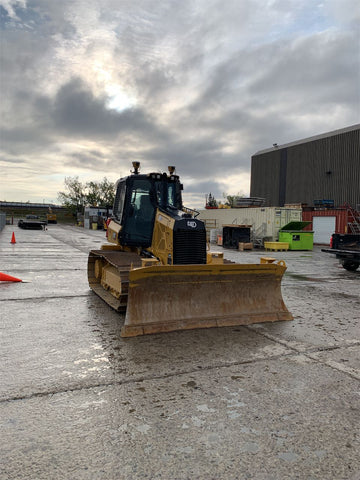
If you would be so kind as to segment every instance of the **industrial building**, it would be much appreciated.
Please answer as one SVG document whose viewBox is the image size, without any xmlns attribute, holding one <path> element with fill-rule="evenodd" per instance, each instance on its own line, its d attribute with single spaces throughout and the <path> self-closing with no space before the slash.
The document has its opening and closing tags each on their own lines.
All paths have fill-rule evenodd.
<svg viewBox="0 0 360 480">
<path fill-rule="evenodd" d="M 315 243 L 328 244 L 332 233 L 360 233 L 360 124 L 350 127 L 282 145 L 274 144 L 271 148 L 257 152 L 252 156 L 251 167 L 251 182 L 250 199 L 261 200 L 261 206 L 250 205 L 245 209 L 241 202 L 236 208 L 220 209 L 206 207 L 199 216 L 205 223 L 211 240 L 227 224 L 252 225 L 252 240 L 256 246 L 262 246 L 265 240 L 277 240 L 280 229 L 289 222 L 302 220 L 309 222 L 308 230 L 313 230 Z"/>
<path fill-rule="evenodd" d="M 251 161 L 251 179 L 250 196 L 264 198 L 264 206 L 280 207 L 297 204 L 312 207 L 338 207 L 348 203 L 353 209 L 360 210 L 360 123 L 353 126 L 282 145 L 274 143 L 272 147 L 258 152 L 253 155 Z"/>
</svg>

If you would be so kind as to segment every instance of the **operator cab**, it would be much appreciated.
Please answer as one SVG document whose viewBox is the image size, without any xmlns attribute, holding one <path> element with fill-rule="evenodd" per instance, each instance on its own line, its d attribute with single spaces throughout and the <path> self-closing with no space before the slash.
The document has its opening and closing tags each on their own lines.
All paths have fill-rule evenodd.
<svg viewBox="0 0 360 480">
<path fill-rule="evenodd" d="M 147 248 L 151 246 L 156 210 L 159 209 L 174 216 L 182 209 L 182 201 L 181 194 L 182 186 L 177 175 L 174 174 L 175 167 L 169 167 L 169 175 L 159 173 L 139 174 L 139 162 L 133 162 L 134 170 L 133 175 L 119 180 L 114 205 L 113 214 L 116 220 L 122 227 L 119 233 L 119 237 L 121 244 L 131 246 L 137 246 Z"/>
</svg>

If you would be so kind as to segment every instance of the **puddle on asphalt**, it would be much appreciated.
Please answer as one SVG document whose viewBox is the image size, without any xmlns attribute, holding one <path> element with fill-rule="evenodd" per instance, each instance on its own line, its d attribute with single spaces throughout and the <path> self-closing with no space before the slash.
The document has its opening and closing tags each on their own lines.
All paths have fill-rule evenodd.
<svg viewBox="0 0 360 480">
<path fill-rule="evenodd" d="M 323 283 L 336 283 L 336 282 L 349 280 L 353 281 L 355 277 L 354 275 L 350 275 L 345 271 L 340 271 L 337 276 L 330 276 L 316 277 L 307 275 L 288 272 L 285 273 L 284 279 L 290 277 L 296 280 L 308 282 Z"/>
<path fill-rule="evenodd" d="M 333 279 L 326 277 L 328 278 L 323 278 L 307 276 L 302 274 L 297 274 L 288 272 L 286 275 L 288 278 L 289 276 L 297 280 L 303 281 L 318 282 L 328 282 L 332 280 L 334 281 Z"/>
</svg>

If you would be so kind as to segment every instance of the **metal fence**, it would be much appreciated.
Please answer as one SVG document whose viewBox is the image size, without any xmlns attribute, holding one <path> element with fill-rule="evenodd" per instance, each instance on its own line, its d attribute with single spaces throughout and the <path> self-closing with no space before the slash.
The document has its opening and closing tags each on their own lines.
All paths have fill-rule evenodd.
<svg viewBox="0 0 360 480">
<path fill-rule="evenodd" d="M 6 213 L 2 212 L 0 212 L 0 232 L 3 229 L 6 223 Z"/>
</svg>

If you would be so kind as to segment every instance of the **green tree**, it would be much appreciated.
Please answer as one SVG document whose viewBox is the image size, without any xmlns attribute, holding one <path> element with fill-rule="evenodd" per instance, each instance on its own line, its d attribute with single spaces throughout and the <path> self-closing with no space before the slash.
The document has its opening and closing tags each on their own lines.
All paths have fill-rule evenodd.
<svg viewBox="0 0 360 480">
<path fill-rule="evenodd" d="M 223 197 L 225 200 L 225 205 L 230 207 L 231 209 L 232 207 L 233 209 L 236 198 L 236 196 L 234 195 L 229 195 L 225 193 L 223 193 Z"/>
<path fill-rule="evenodd" d="M 230 208 L 234 208 L 236 201 L 239 198 L 244 198 L 244 194 L 238 192 L 237 195 L 228 195 L 227 193 L 223 193 L 223 197 L 226 201 L 225 200 L 225 205 L 229 206 Z"/>
<path fill-rule="evenodd" d="M 85 186 L 79 180 L 79 176 L 73 177 L 65 177 L 64 183 L 66 188 L 67 192 L 58 192 L 58 199 L 63 206 L 64 206 L 74 214 L 83 210 L 86 201 L 86 197 Z"/>
<path fill-rule="evenodd" d="M 210 193 L 207 198 L 207 206 L 212 207 L 218 207 L 218 205 L 217 201 L 214 196 Z"/>
<path fill-rule="evenodd" d="M 86 184 L 86 190 L 87 188 L 86 195 L 86 204 L 90 206 L 96 206 L 100 205 L 100 196 L 99 183 L 97 182 L 91 181 Z"/>
<path fill-rule="evenodd" d="M 86 205 L 99 206 L 112 206 L 114 202 L 115 194 L 115 184 L 105 177 L 101 182 L 91 181 L 86 184 L 87 189 L 86 200 Z"/>
<path fill-rule="evenodd" d="M 65 177 L 65 181 L 64 181 L 67 192 L 58 192 L 58 198 L 61 204 L 68 208 L 73 213 L 82 212 L 85 206 L 113 206 L 115 195 L 115 184 L 109 181 L 106 177 L 101 181 L 91 181 L 84 184 L 79 181 L 79 176 L 75 177 Z"/>
<path fill-rule="evenodd" d="M 113 205 L 115 198 L 115 183 L 111 182 L 105 177 L 101 180 L 103 181 L 99 183 L 99 187 L 101 194 L 101 198 L 100 196 L 102 206 L 113 206 Z"/>
</svg>

